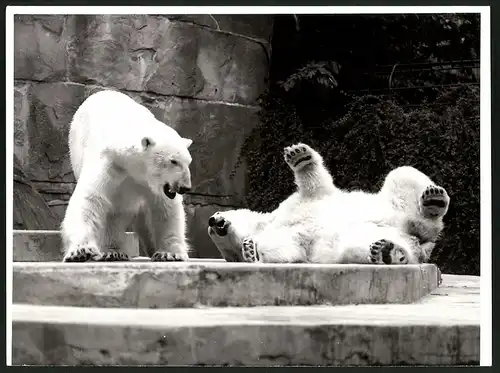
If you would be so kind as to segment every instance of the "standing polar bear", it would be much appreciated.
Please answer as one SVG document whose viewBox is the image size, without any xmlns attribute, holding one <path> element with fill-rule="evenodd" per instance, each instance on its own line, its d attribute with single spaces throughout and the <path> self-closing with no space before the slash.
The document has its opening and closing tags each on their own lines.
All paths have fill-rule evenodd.
<svg viewBox="0 0 500 373">
<path fill-rule="evenodd" d="M 354 263 L 416 264 L 427 261 L 443 228 L 442 218 L 447 212 L 450 199 L 444 188 L 435 185 L 425 174 L 409 166 L 398 167 L 388 174 L 380 191 L 375 194 L 359 191 L 347 192 L 336 187 L 319 154 L 306 144 L 298 144 L 284 149 L 284 159 L 293 172 L 298 190 L 284 201 L 272 213 L 261 213 L 243 209 L 217 212 L 208 219 L 208 234 L 223 256 L 227 261 L 266 262 Z"/>
<path fill-rule="evenodd" d="M 115 91 L 100 91 L 88 97 L 74 114 L 69 133 L 70 158 L 77 185 L 72 195 L 61 227 L 64 250 L 64 261 L 69 262 L 92 260 L 103 261 L 128 260 L 127 255 L 119 251 L 124 245 L 126 228 L 135 221 L 135 229 L 141 241 L 147 245 L 154 261 L 187 260 L 189 251 L 185 236 L 185 214 L 182 195 L 191 189 L 190 163 L 192 159 L 188 149 L 193 140 L 181 137 L 174 129 L 157 120 L 149 110 L 126 95 Z"/>
</svg>

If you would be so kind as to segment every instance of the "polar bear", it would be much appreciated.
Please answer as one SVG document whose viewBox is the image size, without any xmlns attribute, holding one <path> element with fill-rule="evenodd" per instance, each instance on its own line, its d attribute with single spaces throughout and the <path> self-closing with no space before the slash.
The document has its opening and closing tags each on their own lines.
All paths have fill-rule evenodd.
<svg viewBox="0 0 500 373">
<path fill-rule="evenodd" d="M 185 237 L 186 224 L 182 195 L 191 189 L 191 176 L 189 168 L 192 159 L 188 149 L 193 140 L 182 137 L 172 128 L 157 120 L 149 110 L 123 93 L 108 90 L 95 93 L 88 97 L 77 110 L 70 125 L 69 138 L 70 160 L 77 184 L 69 202 L 61 228 L 65 262 L 128 260 L 128 256 L 120 251 L 124 244 L 126 228 L 136 220 L 135 227 L 141 241 L 149 244 L 148 251 L 152 253 L 152 261 L 182 261 L 188 259 L 189 246 Z"/>
<path fill-rule="evenodd" d="M 409 166 L 399 167 L 388 174 L 380 191 L 376 194 L 359 191 L 348 192 L 337 188 L 320 155 L 306 144 L 298 144 L 284 149 L 285 161 L 293 172 L 298 190 L 283 202 L 272 213 L 261 213 L 243 209 L 217 212 L 208 219 L 208 233 L 226 261 L 267 262 L 355 263 L 415 264 L 427 261 L 443 227 L 442 217 L 447 213 L 449 197 L 443 188 L 435 185 L 426 175 Z"/>
</svg>

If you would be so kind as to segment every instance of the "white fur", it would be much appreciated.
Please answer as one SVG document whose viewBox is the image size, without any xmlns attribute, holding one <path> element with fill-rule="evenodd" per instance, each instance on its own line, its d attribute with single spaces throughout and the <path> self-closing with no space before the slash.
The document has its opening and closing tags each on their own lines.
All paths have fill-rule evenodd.
<svg viewBox="0 0 500 373">
<path fill-rule="evenodd" d="M 140 239 L 152 245 L 149 249 L 176 254 L 181 258 L 187 259 L 188 247 L 185 237 L 185 215 L 182 197 L 178 192 L 173 200 L 166 197 L 162 187 L 168 183 L 171 191 L 179 192 L 183 188 L 191 188 L 191 178 L 189 167 L 192 160 L 188 148 L 193 141 L 181 137 L 174 129 L 157 120 L 150 111 L 126 95 L 115 91 L 102 91 L 89 96 L 77 110 L 72 120 L 69 135 L 69 144 L 71 163 L 78 184 L 70 200 L 62 226 L 65 260 L 69 260 L 79 252 L 88 254 L 97 261 L 105 250 L 122 248 L 126 228 L 137 218 L 142 218 L 136 224 L 140 229 Z M 150 223 L 143 220 L 149 216 Z"/>
<path fill-rule="evenodd" d="M 245 245 L 256 249 L 262 262 L 360 263 L 373 263 L 371 249 L 373 243 L 382 240 L 391 241 L 396 248 L 391 255 L 394 262 L 402 258 L 401 263 L 417 263 L 428 259 L 434 243 L 443 227 L 442 218 L 447 209 L 449 198 L 445 191 L 442 197 L 447 204 L 438 217 L 424 216 L 421 204 L 422 194 L 428 187 L 435 185 L 426 175 L 411 167 L 399 167 L 388 174 L 379 193 L 374 194 L 361 191 L 346 192 L 336 187 L 319 154 L 305 144 L 299 144 L 285 149 L 285 158 L 293 172 L 298 190 L 283 202 L 273 212 L 264 214 L 247 210 L 234 210 L 215 213 L 208 234 L 227 260 L 236 261 L 245 260 Z M 411 228 L 417 229 L 430 240 L 420 245 Z M 217 220 L 226 222 L 227 235 L 221 236 L 221 230 L 214 225 Z M 295 166 L 293 162 L 306 154 L 311 154 L 311 160 Z M 290 151 L 300 148 L 308 151 L 290 159 Z M 255 248 L 248 243 L 249 237 Z"/>
</svg>

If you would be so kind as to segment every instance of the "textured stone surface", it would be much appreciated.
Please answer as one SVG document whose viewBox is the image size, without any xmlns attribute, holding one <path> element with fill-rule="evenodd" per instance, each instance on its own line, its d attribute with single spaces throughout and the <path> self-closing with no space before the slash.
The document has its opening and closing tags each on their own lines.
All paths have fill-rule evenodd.
<svg viewBox="0 0 500 373">
<path fill-rule="evenodd" d="M 325 307 L 319 306 L 181 309 L 158 310 L 144 309 L 113 309 L 18 305 L 13 305 L 13 364 L 85 365 L 90 364 L 115 365 L 161 364 L 182 365 L 367 365 L 432 365 L 479 364 L 479 277 L 466 276 L 465 284 L 458 276 L 444 276 L 443 285 L 418 303 L 406 305 L 370 305 Z M 465 303 L 464 288 L 470 292 Z"/>
<path fill-rule="evenodd" d="M 65 80 L 68 69 L 68 62 L 67 47 L 72 35 L 68 33 L 66 26 L 67 16 L 61 15 L 16 15 L 14 25 L 14 73 L 16 79 L 24 79 L 42 81 L 58 81 Z"/>
<path fill-rule="evenodd" d="M 253 104 L 265 87 L 268 70 L 267 50 L 260 43 L 234 35 L 218 32 L 189 23 L 173 21 L 164 16 L 144 15 L 119 15 L 25 16 L 15 17 L 15 78 L 40 81 L 62 81 L 67 79 L 78 82 L 91 82 L 121 89 L 156 92 L 160 94 Z M 227 31 L 234 25 L 237 32 L 259 34 L 261 39 L 268 39 L 272 30 L 272 18 L 267 15 L 262 16 L 222 17 L 219 24 Z M 204 16 L 194 16 L 202 25 L 208 21 Z"/>
<path fill-rule="evenodd" d="M 259 39 L 264 43 L 269 43 L 272 32 L 273 24 L 273 16 L 271 15 L 263 14 L 258 16 L 247 14 L 237 14 L 233 15 L 225 14 L 197 14 L 184 14 L 180 15 L 165 15 L 165 17 L 172 19 L 190 22 L 224 32 L 229 32 L 252 38 Z"/>
<path fill-rule="evenodd" d="M 62 243 L 59 231 L 47 231 L 37 230 L 33 231 L 23 230 L 14 230 L 13 235 L 13 260 L 16 262 L 59 262 L 63 259 L 62 250 Z M 136 237 L 133 233 L 127 233 L 126 247 L 122 250 L 132 257 L 139 255 L 138 246 L 138 241 Z"/>
<path fill-rule="evenodd" d="M 75 17 L 75 37 L 70 48 L 71 71 L 70 77 L 73 82 L 92 82 L 96 84 L 137 91 L 148 91 L 166 95 L 173 95 L 248 104 L 254 104 L 259 94 L 263 92 L 267 77 L 268 63 L 265 50 L 259 43 L 240 37 L 216 32 L 187 23 L 171 21 L 164 17 L 140 15 L 129 16 L 101 15 L 95 16 L 84 15 Z"/>
<path fill-rule="evenodd" d="M 13 260 L 26 262 L 35 261 L 46 261 L 46 262 L 62 260 L 62 245 L 59 233 L 54 231 L 30 231 L 22 230 L 22 231 L 13 231 Z"/>
<path fill-rule="evenodd" d="M 28 136 L 28 123 L 30 111 L 30 106 L 29 93 L 30 85 L 22 83 L 20 84 L 16 84 L 14 88 L 14 154 L 22 167 L 24 167 L 24 161 L 28 158 L 30 142 Z"/>
<path fill-rule="evenodd" d="M 14 180 L 12 197 L 13 205 L 13 225 L 14 229 L 58 229 L 60 224 L 58 219 L 49 206 L 45 202 L 41 195 L 36 191 L 24 172 L 17 156 L 14 153 L 13 182 Z"/>
<path fill-rule="evenodd" d="M 27 136 L 29 147 L 27 158 L 21 161 L 24 166 L 24 170 L 29 178 L 36 181 L 53 181 L 62 182 L 75 181 L 71 169 L 67 139 L 71 119 L 79 104 L 85 99 L 85 86 L 73 84 L 59 83 L 41 83 L 31 85 L 29 89 L 30 99 L 30 109 L 27 130 Z"/>
<path fill-rule="evenodd" d="M 156 308 L 206 306 L 247 306 L 280 305 L 396 303 L 409 303 L 418 300 L 438 286 L 438 268 L 431 264 L 403 266 L 354 265 L 256 264 L 216 262 L 208 263 L 175 262 L 167 263 L 136 263 L 132 262 L 110 263 L 88 263 L 14 263 L 13 302 L 46 305 L 63 305 L 97 307 L 125 307 Z"/>
</svg>

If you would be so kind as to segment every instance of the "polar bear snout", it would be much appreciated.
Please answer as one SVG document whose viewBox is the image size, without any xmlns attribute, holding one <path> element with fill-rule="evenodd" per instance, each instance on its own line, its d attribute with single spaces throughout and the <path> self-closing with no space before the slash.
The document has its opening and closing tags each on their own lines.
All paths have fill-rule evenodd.
<svg viewBox="0 0 500 373">
<path fill-rule="evenodd" d="M 225 220 L 222 218 L 221 217 L 218 221 L 214 216 L 211 216 L 208 221 L 209 227 L 217 226 L 219 228 L 223 228 L 225 224 Z"/>
<path fill-rule="evenodd" d="M 223 217 L 217 212 L 208 219 L 209 231 L 211 230 L 217 234 L 217 235 L 222 237 L 228 234 L 228 229 L 230 225 L 229 221 Z"/>
<path fill-rule="evenodd" d="M 209 228 L 210 227 L 211 227 L 215 225 L 216 223 L 216 221 L 214 217 L 212 216 L 211 216 L 208 221 Z"/>
<path fill-rule="evenodd" d="M 179 190 L 178 193 L 180 194 L 184 194 L 190 191 L 191 189 L 192 188 L 188 187 L 181 186 L 180 188 L 179 186 Z"/>
</svg>

